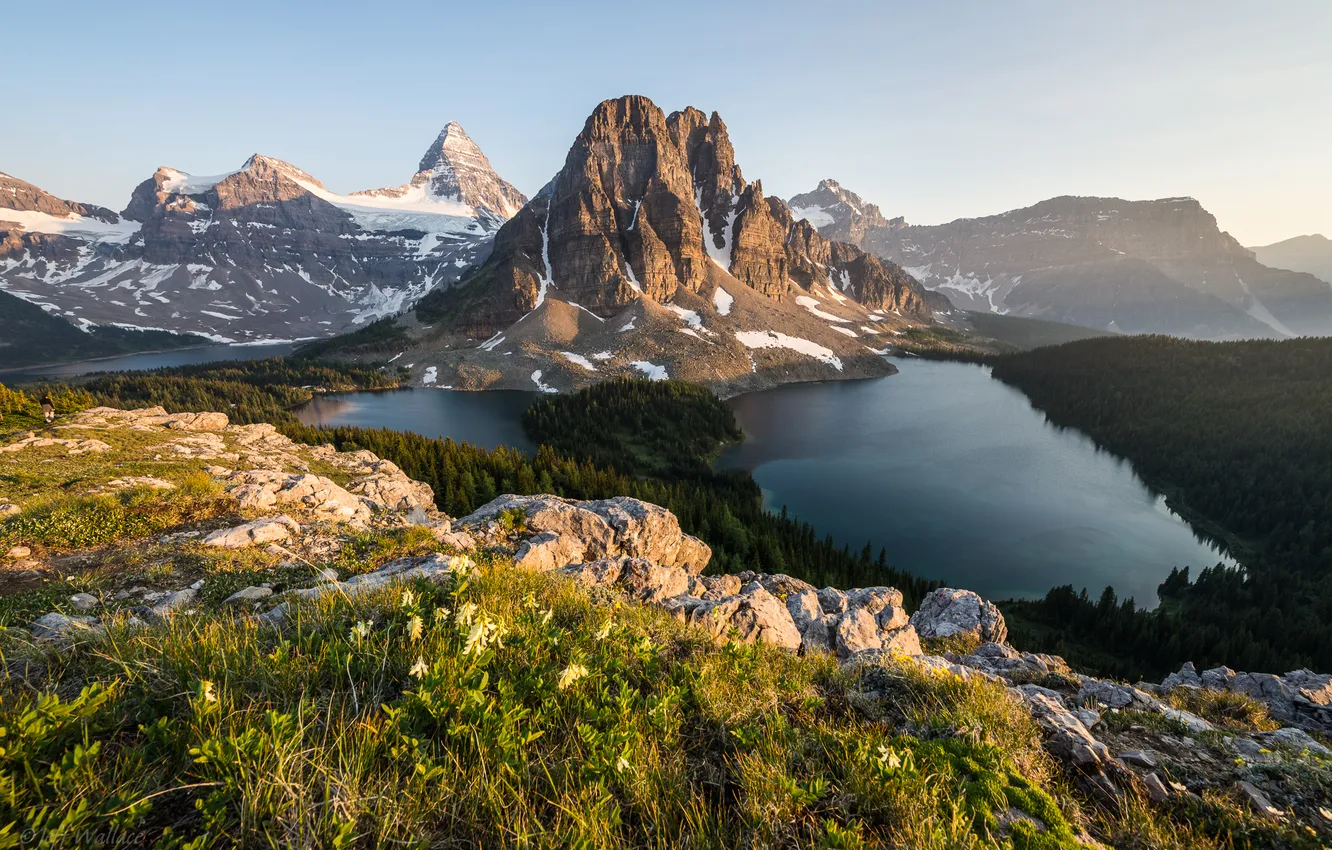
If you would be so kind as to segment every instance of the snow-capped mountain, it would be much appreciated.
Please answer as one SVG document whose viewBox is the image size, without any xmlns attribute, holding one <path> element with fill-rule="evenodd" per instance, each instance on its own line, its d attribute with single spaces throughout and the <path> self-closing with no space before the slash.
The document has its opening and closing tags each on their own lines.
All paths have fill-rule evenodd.
<svg viewBox="0 0 1332 850">
<path fill-rule="evenodd" d="M 966 309 L 1048 319 L 1129 333 L 1163 333 L 1202 338 L 1280 337 L 1332 333 L 1332 288 L 1312 276 L 1265 266 L 1227 233 L 1220 230 L 1214 217 L 1193 198 L 1128 201 L 1114 198 L 1060 197 L 1002 214 L 932 226 L 909 226 L 901 219 L 886 220 L 876 208 L 829 180 L 813 192 L 791 198 L 793 210 L 831 238 L 844 238 L 885 259 L 898 262 L 927 287 L 946 294 L 953 303 Z"/>
<path fill-rule="evenodd" d="M 455 123 L 448 126 L 425 156 L 426 167 L 407 186 L 343 195 L 330 191 L 312 175 L 287 162 L 255 153 L 236 171 L 204 177 L 164 166 L 138 186 L 123 213 L 62 200 L 13 177 L 0 178 L 0 288 L 82 325 L 110 325 L 198 333 L 223 342 L 323 337 L 408 307 L 436 286 L 448 284 L 487 255 L 494 231 L 525 199 L 491 170 L 488 161 Z"/>
<path fill-rule="evenodd" d="M 690 108 L 668 115 L 645 97 L 629 96 L 601 103 L 586 122 L 554 179 L 497 232 L 491 257 L 456 285 L 433 292 L 412 311 L 363 341 L 354 334 L 324 347 L 352 357 L 367 354 L 409 367 L 418 382 L 426 386 L 501 387 L 555 391 L 622 374 L 697 380 L 731 393 L 789 381 L 887 374 L 892 368 L 881 356 L 899 333 L 933 321 L 935 300 L 896 264 L 879 259 L 850 244 L 828 240 L 742 176 L 722 118 Z"/>
<path fill-rule="evenodd" d="M 441 132 L 422 159 L 417 172 L 409 183 L 401 186 L 354 193 L 351 197 L 385 205 L 418 205 L 425 209 L 460 209 L 495 229 L 518 212 L 528 200 L 517 189 L 497 175 L 486 156 L 457 122 L 450 122 Z"/>
</svg>

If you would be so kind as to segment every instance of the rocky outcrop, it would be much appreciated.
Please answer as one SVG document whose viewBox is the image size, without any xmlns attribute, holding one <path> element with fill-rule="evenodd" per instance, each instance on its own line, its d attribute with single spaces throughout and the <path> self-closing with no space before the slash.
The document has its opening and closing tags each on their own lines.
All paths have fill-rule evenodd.
<svg viewBox="0 0 1332 850">
<path fill-rule="evenodd" d="M 209 534 L 203 540 L 204 545 L 230 549 L 244 548 L 256 545 L 286 542 L 301 531 L 300 525 L 290 518 L 285 516 L 269 517 L 229 528 L 220 529 Z"/>
<path fill-rule="evenodd" d="M 1162 681 L 1160 689 L 1164 694 L 1185 687 L 1244 694 L 1266 705 L 1274 719 L 1310 730 L 1332 735 L 1332 675 L 1314 673 L 1306 669 L 1289 672 L 1282 676 L 1264 673 L 1237 672 L 1225 667 L 1211 668 L 1199 674 L 1191 661 Z"/>
<path fill-rule="evenodd" d="M 711 558 L 711 549 L 704 542 L 682 532 L 675 516 L 661 507 L 626 497 L 579 502 L 554 496 L 518 496 L 509 494 L 498 497 L 456 523 L 460 530 L 495 530 L 502 519 L 521 524 L 523 532 L 540 532 L 540 537 L 529 538 L 520 557 L 528 557 L 547 570 L 565 566 L 572 562 L 558 563 L 566 551 L 571 554 L 581 548 L 581 557 L 587 560 L 620 556 L 645 559 L 663 567 L 680 567 L 693 574 L 701 573 Z M 534 546 L 540 548 L 544 555 L 528 554 Z"/>
<path fill-rule="evenodd" d="M 980 643 L 1004 643 L 1007 638 L 1007 628 L 1002 614 L 996 606 L 970 591 L 947 588 L 938 588 L 925 597 L 918 611 L 911 616 L 911 623 L 922 638 L 965 638 Z"/>
</svg>

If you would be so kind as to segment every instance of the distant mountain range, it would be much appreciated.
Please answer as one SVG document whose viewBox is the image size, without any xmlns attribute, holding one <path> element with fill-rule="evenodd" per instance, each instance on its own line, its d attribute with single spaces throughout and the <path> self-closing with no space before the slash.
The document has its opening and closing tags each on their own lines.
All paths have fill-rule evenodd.
<svg viewBox="0 0 1332 850">
<path fill-rule="evenodd" d="M 1320 234 L 1313 234 L 1293 238 L 1266 246 L 1250 248 L 1257 260 L 1267 266 L 1311 274 L 1332 285 L 1332 240 Z"/>
<path fill-rule="evenodd" d="M 997 215 L 923 227 L 889 215 L 831 179 L 785 203 L 743 177 L 722 118 L 691 108 L 667 114 L 645 97 L 627 96 L 599 104 L 574 140 L 561 171 L 530 201 L 500 176 L 458 123 L 447 124 L 404 184 L 340 195 L 291 163 L 255 153 L 235 171 L 203 177 L 163 166 L 135 189 L 122 212 L 64 199 L 0 172 L 0 289 L 78 328 L 160 330 L 221 342 L 325 339 L 320 349 L 347 357 L 393 357 L 426 386 L 567 388 L 614 374 L 671 375 L 737 391 L 782 381 L 881 373 L 892 369 L 881 357 L 897 334 L 932 324 L 981 329 L 957 310 L 1059 322 L 1102 331 L 1220 339 L 1332 334 L 1332 241 L 1315 234 L 1252 250 L 1239 245 L 1197 201 L 1062 197 Z M 1002 332 L 1024 339 L 1069 336 L 1055 327 L 1007 325 Z M 99 346 L 117 351 L 147 336 L 101 334 Z M 69 344 L 30 356 L 49 361 L 91 348 Z"/>
<path fill-rule="evenodd" d="M 1299 254 L 1308 243 L 1292 246 L 1297 240 L 1251 251 L 1220 230 L 1213 216 L 1191 197 L 1132 202 L 1114 198 L 1061 197 L 997 215 L 932 226 L 909 225 L 901 218 L 887 218 L 872 204 L 832 180 L 825 180 L 813 191 L 790 198 L 792 213 L 814 225 L 824 237 L 849 241 L 882 258 L 897 262 L 927 287 L 946 294 L 958 307 L 1016 316 L 1035 317 L 1126 333 L 1162 333 L 1212 339 L 1332 334 L 1332 287 L 1308 272 L 1318 267 L 1316 249 Z M 1311 259 L 1274 261 L 1297 254 Z"/>
<path fill-rule="evenodd" d="M 881 355 L 906 328 L 930 324 L 952 305 L 927 291 L 896 263 L 882 260 L 848 243 L 829 240 L 741 174 L 723 119 L 692 108 L 667 114 L 645 97 L 628 96 L 600 103 L 573 142 L 562 169 L 535 198 L 497 231 L 490 256 L 456 285 L 431 292 L 410 313 L 320 348 L 350 357 L 372 354 L 408 367 L 420 385 L 468 388 L 568 389 L 614 375 L 684 378 L 734 393 L 788 381 L 886 374 L 893 371 Z"/>
<path fill-rule="evenodd" d="M 527 202 L 523 195 L 496 175 L 485 156 L 458 124 L 450 123 L 430 146 L 411 180 L 404 185 L 343 196 L 327 190 L 315 177 L 287 162 L 256 154 L 233 173 L 201 177 L 163 166 L 138 186 L 122 213 L 61 199 L 17 178 L 0 173 L 0 288 L 84 327 L 106 325 L 198 333 L 219 342 L 323 337 L 407 307 L 433 288 L 456 281 L 463 269 L 485 257 L 494 231 Z"/>
</svg>

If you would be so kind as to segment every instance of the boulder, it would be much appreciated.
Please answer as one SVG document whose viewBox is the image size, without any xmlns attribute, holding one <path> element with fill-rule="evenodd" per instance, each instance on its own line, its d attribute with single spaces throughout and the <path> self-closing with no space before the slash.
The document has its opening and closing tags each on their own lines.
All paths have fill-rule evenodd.
<svg viewBox="0 0 1332 850">
<path fill-rule="evenodd" d="M 199 413 L 189 413 L 173 414 L 160 423 L 163 427 L 175 430 L 219 432 L 227 429 L 229 422 L 227 414 L 216 412 L 201 412 Z M 153 424 L 146 421 L 144 424 Z"/>
<path fill-rule="evenodd" d="M 231 605 L 247 605 L 265 599 L 273 594 L 272 589 L 268 587 L 256 586 L 249 586 L 232 594 L 224 600 L 224 604 Z"/>
<path fill-rule="evenodd" d="M 6 518 L 20 514 L 22 510 L 19 506 L 6 502 L 0 502 L 0 519 Z"/>
<path fill-rule="evenodd" d="M 680 567 L 695 575 L 703 571 L 711 557 L 711 548 L 698 539 L 683 533 L 675 516 L 661 507 L 626 497 L 581 502 L 548 495 L 520 496 L 508 494 L 497 498 L 457 523 L 460 528 L 469 530 L 487 527 L 503 513 L 515 510 L 523 512 L 527 531 L 568 535 L 583 542 L 586 559 L 593 560 L 621 555 L 649 560 L 658 565 Z"/>
<path fill-rule="evenodd" d="M 17 545 L 10 548 L 7 552 L 7 557 L 15 560 L 24 559 L 30 557 L 32 553 L 28 546 Z"/>
<path fill-rule="evenodd" d="M 561 572 L 587 587 L 612 588 L 629 598 L 639 602 L 660 604 L 669 599 L 688 595 L 692 576 L 680 567 L 664 567 L 643 559 L 621 557 L 607 558 L 584 564 L 578 564 L 565 568 Z"/>
<path fill-rule="evenodd" d="M 434 492 L 429 485 L 409 478 L 388 461 L 379 461 L 377 466 L 384 470 L 355 480 L 347 488 L 349 492 L 366 498 L 387 510 L 406 511 L 418 509 L 430 512 L 435 510 Z"/>
<path fill-rule="evenodd" d="M 994 604 L 983 599 L 974 592 L 949 588 L 939 588 L 927 595 L 919 609 L 911 618 L 911 622 L 921 637 L 933 639 L 957 636 L 969 637 L 981 642 L 1004 643 L 1007 637 L 1007 631 L 1003 616 Z"/>
<path fill-rule="evenodd" d="M 223 548 L 243 548 L 255 545 L 286 542 L 300 533 L 300 526 L 292 519 L 284 515 L 265 518 L 238 526 L 212 532 L 204 538 L 203 544 Z"/>
<path fill-rule="evenodd" d="M 868 651 L 882 650 L 895 651 L 908 656 L 919 656 L 923 653 L 916 630 L 902 617 L 893 617 L 894 606 L 889 606 L 881 610 L 877 616 L 868 607 L 852 608 L 838 620 L 834 631 L 835 649 L 839 658 L 849 659 Z M 901 622 L 901 626 L 884 626 L 880 621 L 886 612 L 889 616 L 888 623 Z"/>
<path fill-rule="evenodd" d="M 84 616 L 71 617 L 57 612 L 51 612 L 40 617 L 31 624 L 31 630 L 35 639 L 46 642 L 66 640 L 80 634 L 88 634 L 102 630 L 96 618 Z"/>
<path fill-rule="evenodd" d="M 100 606 L 100 603 L 96 596 L 86 593 L 77 593 L 70 597 L 71 604 L 79 611 L 88 611 Z"/>
<path fill-rule="evenodd" d="M 794 651 L 800 649 L 802 638 L 784 604 L 758 584 L 754 583 L 745 587 L 740 594 L 715 601 L 702 600 L 688 613 L 688 620 L 701 625 L 717 638 L 724 639 L 732 635 L 744 643 L 764 642 Z"/>
<path fill-rule="evenodd" d="M 572 535 L 548 531 L 535 535 L 521 543 L 514 555 L 515 565 L 523 569 L 539 572 L 547 572 L 583 562 L 585 553 L 585 547 L 580 539 Z"/>
</svg>

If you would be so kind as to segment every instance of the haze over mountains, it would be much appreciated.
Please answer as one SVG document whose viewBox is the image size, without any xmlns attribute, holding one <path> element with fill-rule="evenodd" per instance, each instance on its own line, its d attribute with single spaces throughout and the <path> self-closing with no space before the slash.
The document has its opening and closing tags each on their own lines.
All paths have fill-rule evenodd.
<svg viewBox="0 0 1332 850">
<path fill-rule="evenodd" d="M 1191 197 L 1134 202 L 1115 198 L 1060 197 L 997 215 L 930 226 L 909 225 L 901 218 L 889 219 L 874 205 L 832 180 L 825 180 L 813 191 L 790 198 L 791 208 L 829 238 L 847 240 L 881 257 L 899 263 L 926 286 L 947 295 L 959 308 L 1041 318 L 1127 333 L 1161 333 L 1209 339 L 1322 335 L 1332 332 L 1332 287 L 1304 271 L 1270 267 L 1217 226 L 1216 219 Z"/>
<path fill-rule="evenodd" d="M 1320 234 L 1299 236 L 1266 246 L 1251 248 L 1259 262 L 1271 267 L 1308 273 L 1332 284 L 1332 240 Z"/>
<path fill-rule="evenodd" d="M 292 164 L 255 153 L 236 172 L 204 177 L 163 166 L 136 188 L 122 213 L 60 199 L 15 177 L 0 174 L 0 288 L 85 326 L 107 324 L 199 333 L 218 341 L 322 337 L 408 306 L 432 288 L 455 281 L 463 269 L 485 256 L 493 232 L 527 200 L 494 172 L 485 156 L 458 124 L 449 124 L 427 151 L 410 183 L 344 196 L 328 191 L 318 179 Z"/>
</svg>

